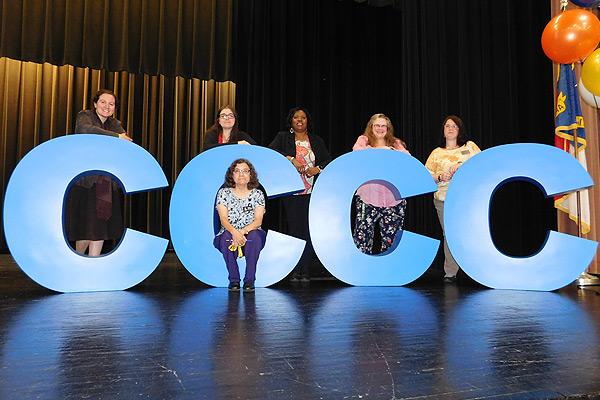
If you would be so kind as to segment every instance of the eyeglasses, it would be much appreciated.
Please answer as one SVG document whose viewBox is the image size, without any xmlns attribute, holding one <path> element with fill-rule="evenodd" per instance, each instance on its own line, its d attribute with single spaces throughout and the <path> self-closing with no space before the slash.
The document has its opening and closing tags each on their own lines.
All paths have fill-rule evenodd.
<svg viewBox="0 0 600 400">
<path fill-rule="evenodd" d="M 232 113 L 228 113 L 230 114 L 220 114 L 219 117 L 223 119 L 234 119 L 235 117 L 236 116 Z"/>
<path fill-rule="evenodd" d="M 376 128 L 386 128 L 387 130 L 387 125 L 377 124 L 373 124 L 373 127 Z"/>
<path fill-rule="evenodd" d="M 234 169 L 234 174 L 243 175 L 248 175 L 250 172 L 250 170 L 248 169 L 241 170 L 237 169 Z"/>
<path fill-rule="evenodd" d="M 450 129 L 458 129 L 458 126 L 457 125 L 453 125 L 448 124 L 444 125 L 445 128 Z"/>
</svg>

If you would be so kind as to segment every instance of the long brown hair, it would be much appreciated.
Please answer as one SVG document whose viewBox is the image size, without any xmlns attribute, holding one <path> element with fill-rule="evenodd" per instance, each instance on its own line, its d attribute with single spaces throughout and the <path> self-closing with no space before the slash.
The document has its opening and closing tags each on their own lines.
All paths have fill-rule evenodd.
<svg viewBox="0 0 600 400">
<path fill-rule="evenodd" d="M 217 111 L 215 121 L 215 123 L 205 132 L 205 136 L 209 131 L 215 131 L 219 134 L 222 134 L 223 129 L 219 122 L 221 112 L 225 109 L 229 109 L 233 113 L 235 118 L 235 122 L 232 128 L 229 139 L 229 143 L 237 143 L 238 139 L 238 130 L 239 132 L 238 123 L 238 116 L 237 112 L 233 106 L 226 105 L 221 107 Z"/>
<path fill-rule="evenodd" d="M 227 170 L 225 176 L 223 187 L 227 187 L 231 188 L 235 187 L 235 182 L 233 178 L 233 172 L 237 165 L 243 163 L 247 164 L 249 168 L 250 172 L 250 176 L 248 186 L 247 184 L 248 189 L 253 189 L 258 188 L 259 184 L 258 177 L 255 169 L 251 162 L 246 159 L 241 158 L 234 160 Z"/>
<path fill-rule="evenodd" d="M 387 124 L 387 132 L 384 138 L 387 147 L 388 146 L 393 147 L 396 141 L 399 140 L 394 134 L 394 128 L 392 123 L 390 119 L 385 114 L 381 113 L 377 113 L 372 116 L 368 122 L 365 129 L 363 134 L 368 137 L 368 144 L 372 146 L 376 145 L 376 139 L 373 133 L 373 123 L 376 119 L 381 118 L 385 119 Z M 406 147 L 403 141 L 400 141 L 404 147 Z"/>
</svg>

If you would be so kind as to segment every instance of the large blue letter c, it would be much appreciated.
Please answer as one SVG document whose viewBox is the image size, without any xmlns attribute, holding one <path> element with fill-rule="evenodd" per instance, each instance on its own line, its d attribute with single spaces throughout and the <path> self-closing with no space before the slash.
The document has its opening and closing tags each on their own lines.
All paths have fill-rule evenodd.
<svg viewBox="0 0 600 400">
<path fill-rule="evenodd" d="M 444 206 L 444 222 L 446 239 L 454 257 L 462 269 L 475 280 L 487 286 L 499 289 L 552 290 L 560 288 L 570 283 L 588 266 L 595 254 L 598 243 L 558 232 L 550 231 L 545 244 L 538 253 L 530 257 L 511 257 L 499 252 L 493 243 L 489 225 L 489 207 L 494 191 L 505 182 L 518 179 L 533 181 L 550 196 L 592 186 L 592 179 L 575 158 L 563 151 L 551 146 L 538 144 L 509 144 L 488 149 L 469 160 L 458 170 L 449 187 Z"/>
<path fill-rule="evenodd" d="M 329 164 L 316 182 L 311 196 L 309 213 L 310 233 L 315 251 L 324 266 L 337 278 L 349 284 L 360 286 L 399 286 L 412 282 L 425 272 L 435 257 L 440 241 L 404 230 L 398 243 L 398 236 L 395 242 L 396 248 L 386 254 L 374 256 L 362 253 L 355 245 L 351 233 L 350 216 L 352 197 L 360 185 L 370 180 L 384 180 L 396 186 L 404 199 L 410 197 L 435 191 L 436 186 L 430 174 L 418 160 L 404 153 L 378 149 L 369 149 L 345 154 Z"/>
<path fill-rule="evenodd" d="M 150 154 L 137 145 L 109 136 L 80 134 L 61 137 L 43 143 L 28 153 L 15 168 L 7 188 L 4 206 L 4 226 L 7 243 L 14 259 L 24 272 L 41 285 L 57 291 L 68 292 L 123 290 L 141 282 L 155 269 L 164 254 L 168 241 L 163 239 L 127 228 L 120 246 L 110 254 L 99 257 L 86 257 L 75 253 L 66 242 L 63 231 L 63 203 L 69 183 L 77 176 L 88 171 L 104 171 L 118 178 L 128 193 L 148 190 L 168 185 L 162 169 Z"/>
</svg>

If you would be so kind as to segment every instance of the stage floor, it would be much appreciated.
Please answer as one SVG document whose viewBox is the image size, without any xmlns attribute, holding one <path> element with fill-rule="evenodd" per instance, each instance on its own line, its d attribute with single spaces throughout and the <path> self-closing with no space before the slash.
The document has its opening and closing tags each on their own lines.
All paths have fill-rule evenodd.
<svg viewBox="0 0 600 400">
<path fill-rule="evenodd" d="M 206 288 L 182 268 L 171 253 L 151 277 L 135 288 L 120 292 L 58 294 L 41 288 L 22 273 L 7 255 L 0 256 L 0 399 L 301 399 L 499 399 L 594 398 L 600 395 L 600 287 L 582 290 L 572 286 L 550 293 L 486 289 L 466 280 L 457 285 L 445 285 L 425 278 L 408 287 L 349 287 L 335 281 L 319 281 L 307 286 L 282 285 L 249 293 L 230 293 L 221 288 Z"/>
</svg>

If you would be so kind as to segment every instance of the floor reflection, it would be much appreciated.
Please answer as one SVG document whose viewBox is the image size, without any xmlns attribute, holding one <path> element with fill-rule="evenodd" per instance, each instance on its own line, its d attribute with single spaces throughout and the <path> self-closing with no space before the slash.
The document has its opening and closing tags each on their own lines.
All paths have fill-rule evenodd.
<svg viewBox="0 0 600 400">
<path fill-rule="evenodd" d="M 326 398 L 482 398 L 502 395 L 523 398 L 600 392 L 600 356 L 599 352 L 600 296 L 569 290 L 556 293 L 507 291 L 457 287 L 412 287 L 365 288 L 315 285 L 310 288 L 257 289 L 256 293 L 230 293 L 223 289 L 194 288 L 187 291 L 146 292 L 142 291 L 41 295 L 2 299 L 0 318 L 0 399 L 47 398 L 203 398 L 207 399 Z"/>
</svg>

